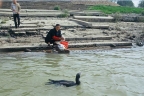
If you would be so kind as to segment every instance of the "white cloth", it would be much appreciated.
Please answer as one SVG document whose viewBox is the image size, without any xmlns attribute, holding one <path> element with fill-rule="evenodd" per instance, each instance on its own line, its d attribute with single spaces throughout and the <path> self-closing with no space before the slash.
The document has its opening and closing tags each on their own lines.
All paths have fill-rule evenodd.
<svg viewBox="0 0 144 96">
<path fill-rule="evenodd" d="M 66 47 L 62 44 L 58 44 L 58 47 L 62 52 L 65 48 Z"/>
</svg>

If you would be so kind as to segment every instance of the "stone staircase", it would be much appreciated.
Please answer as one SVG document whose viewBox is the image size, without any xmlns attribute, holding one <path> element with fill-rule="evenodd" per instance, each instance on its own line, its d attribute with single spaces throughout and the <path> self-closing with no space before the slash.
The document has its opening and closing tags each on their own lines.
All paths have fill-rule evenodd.
<svg viewBox="0 0 144 96">
<path fill-rule="evenodd" d="M 56 23 L 60 22 L 63 36 L 65 36 L 67 41 L 69 42 L 69 48 L 72 49 L 76 48 L 79 49 L 86 49 L 91 48 L 95 49 L 102 46 L 105 47 L 111 47 L 115 48 L 120 47 L 131 47 L 133 43 L 129 42 L 122 42 L 114 41 L 112 36 L 105 36 L 102 32 L 101 30 L 108 30 L 110 26 L 108 25 L 93 24 L 92 22 L 111 22 L 113 21 L 113 17 L 95 16 L 74 16 L 70 18 L 66 18 L 62 19 L 58 18 L 51 18 L 45 19 L 47 18 L 42 15 L 46 15 L 41 13 L 40 17 L 39 17 L 34 13 L 39 13 L 39 11 L 45 12 L 49 11 L 50 12 L 57 13 L 57 10 L 56 12 L 53 10 L 36 10 L 32 9 L 30 10 L 26 10 L 28 11 L 33 14 L 35 14 L 35 17 L 31 16 L 32 19 L 23 18 L 22 16 L 21 21 L 22 19 L 21 23 L 20 28 L 14 28 L 13 22 L 12 20 L 8 21 L 8 24 L 3 24 L 1 25 L 1 29 L 8 29 L 10 34 L 18 37 L 25 36 L 34 36 L 32 42 L 30 43 L 22 44 L 18 43 L 14 43 L 10 46 L 2 46 L 0 47 L 0 51 L 24 51 L 25 49 L 36 50 L 45 50 L 50 49 L 44 41 L 44 39 L 46 36 L 47 32 L 51 29 L 52 29 L 55 24 Z M 0 14 L 4 13 L 8 13 L 9 11 L 8 9 L 4 9 L 4 10 L 0 12 Z M 41 38 L 39 42 L 35 41 L 36 37 L 35 36 L 41 36 Z M 77 11 L 72 10 L 73 14 L 77 13 Z M 86 36 L 84 35 L 88 33 L 90 34 Z M 37 20 L 33 20 L 36 18 L 38 18 Z M 98 33 L 102 35 L 97 35 Z M 26 11 L 25 10 L 21 10 L 24 11 Z M 9 14 L 4 14 L 7 15 Z"/>
</svg>

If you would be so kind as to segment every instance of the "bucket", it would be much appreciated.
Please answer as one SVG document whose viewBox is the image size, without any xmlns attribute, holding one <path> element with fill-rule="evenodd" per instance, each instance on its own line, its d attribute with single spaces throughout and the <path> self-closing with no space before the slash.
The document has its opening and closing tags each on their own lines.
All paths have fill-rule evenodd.
<svg viewBox="0 0 144 96">
<path fill-rule="evenodd" d="M 68 42 L 66 41 L 61 41 L 60 44 L 63 44 L 65 47 L 65 49 L 68 49 Z"/>
</svg>

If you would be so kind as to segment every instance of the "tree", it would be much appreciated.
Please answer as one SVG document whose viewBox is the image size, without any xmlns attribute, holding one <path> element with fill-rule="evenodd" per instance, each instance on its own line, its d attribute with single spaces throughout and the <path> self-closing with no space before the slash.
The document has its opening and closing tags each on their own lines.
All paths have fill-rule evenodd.
<svg viewBox="0 0 144 96">
<path fill-rule="evenodd" d="M 109 0 L 112 2 L 116 3 L 118 1 L 116 0 Z"/>
<path fill-rule="evenodd" d="M 117 3 L 118 4 L 122 6 L 125 6 L 134 7 L 134 2 L 133 4 L 132 0 L 118 0 Z"/>
<path fill-rule="evenodd" d="M 141 0 L 139 4 L 139 7 L 143 7 L 144 9 L 144 0 Z"/>
</svg>

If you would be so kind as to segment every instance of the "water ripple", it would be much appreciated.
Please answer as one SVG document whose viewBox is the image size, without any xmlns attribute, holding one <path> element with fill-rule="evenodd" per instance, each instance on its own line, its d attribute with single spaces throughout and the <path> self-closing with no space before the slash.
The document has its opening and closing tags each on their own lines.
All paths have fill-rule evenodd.
<svg viewBox="0 0 144 96">
<path fill-rule="evenodd" d="M 144 65 L 143 63 L 144 59 L 144 51 L 143 46 L 142 48 L 122 49 L 118 49 L 100 52 L 95 52 L 93 55 L 91 51 L 80 53 L 73 52 L 69 54 L 49 54 L 41 52 L 37 53 L 37 52 L 31 53 L 33 52 L 25 53 L 14 53 L 0 54 L 0 82 L 1 80 L 0 89 L 0 96 L 58 96 L 56 95 L 63 96 L 95 96 L 96 93 L 99 96 L 143 96 L 144 92 L 144 87 L 141 85 L 144 85 L 144 77 L 143 73 Z M 61 86 L 55 86 L 53 85 L 45 86 L 45 82 L 49 79 L 58 79 L 75 80 L 75 76 L 77 72 L 81 72 L 81 76 L 80 80 L 82 82 L 80 86 L 68 88 Z"/>
</svg>

